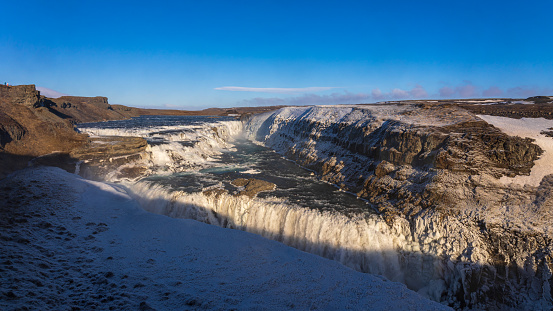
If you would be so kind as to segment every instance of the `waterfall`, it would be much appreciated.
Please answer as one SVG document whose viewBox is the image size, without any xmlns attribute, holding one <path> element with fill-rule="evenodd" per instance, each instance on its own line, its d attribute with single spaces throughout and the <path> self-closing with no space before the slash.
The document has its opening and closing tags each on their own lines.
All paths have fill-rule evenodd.
<svg viewBox="0 0 553 311">
<path fill-rule="evenodd" d="M 383 276 L 393 281 L 402 282 L 412 289 L 431 299 L 459 308 L 485 308 L 491 305 L 501 309 L 513 305 L 523 308 L 537 306 L 536 301 L 547 309 L 551 304 L 548 283 L 551 273 L 540 261 L 540 273 L 513 276 L 491 264 L 490 247 L 478 224 L 454 216 L 444 215 L 429 209 L 410 220 L 399 216 L 385 219 L 376 213 L 349 210 L 347 205 L 328 210 L 302 207 L 283 198 L 266 196 L 258 197 L 238 196 L 217 185 L 211 188 L 182 191 L 147 178 L 136 181 L 110 179 L 123 185 L 145 210 L 170 217 L 192 219 L 221 227 L 245 231 L 278 241 L 295 248 L 327 258 L 359 271 Z M 267 113 L 255 116 L 244 124 L 239 121 L 208 121 L 186 125 L 171 125 L 143 127 L 107 128 L 100 126 L 81 127 L 81 131 L 98 136 L 141 136 L 147 139 L 149 157 L 127 165 L 141 165 L 148 168 L 149 175 L 163 175 L 169 178 L 176 172 L 195 174 L 202 168 L 210 168 L 223 153 L 235 148 L 235 137 L 246 137 L 255 143 L 266 146 L 281 154 L 290 155 L 301 164 L 323 159 L 337 169 L 328 181 L 336 184 L 346 176 L 360 176 L 370 160 L 363 146 L 371 144 L 355 133 L 365 130 L 374 130 L 387 122 L 381 115 L 350 107 L 329 109 L 301 107 L 283 109 L 276 113 Z M 395 110 L 389 108 L 380 114 L 395 114 Z M 337 128 L 349 131 L 347 135 Z M 491 298 L 495 300 L 490 304 L 486 301 Z M 304 123 L 303 118 L 312 118 Z M 380 139 L 376 136 L 369 139 Z"/>
<path fill-rule="evenodd" d="M 145 181 L 134 183 L 126 183 L 125 185 L 145 210 L 170 217 L 192 219 L 222 227 L 241 230 L 260 235 L 267 238 L 278 241 L 295 248 L 337 261 L 358 271 L 382 275 L 393 281 L 404 282 L 404 278 L 390 229 L 379 216 L 372 213 L 350 217 L 338 213 L 324 212 L 299 207 L 278 198 L 261 199 L 244 196 L 235 196 L 225 193 L 206 195 L 200 192 L 192 193 L 185 193 L 181 191 L 171 191 L 160 185 Z"/>
</svg>

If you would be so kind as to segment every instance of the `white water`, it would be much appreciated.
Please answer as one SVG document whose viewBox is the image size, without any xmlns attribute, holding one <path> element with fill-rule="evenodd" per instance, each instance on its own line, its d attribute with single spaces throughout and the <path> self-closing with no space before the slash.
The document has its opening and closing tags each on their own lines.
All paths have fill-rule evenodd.
<svg viewBox="0 0 553 311">
<path fill-rule="evenodd" d="M 193 124 L 186 126 L 181 125 L 177 126 L 166 125 L 162 126 L 136 127 L 116 127 L 108 128 L 80 126 L 79 130 L 93 137 L 112 136 L 136 136 L 146 138 L 148 142 L 147 150 L 149 157 L 143 161 L 134 165 L 146 166 L 151 170 L 151 174 L 167 174 L 184 171 L 193 168 L 208 166 L 214 156 L 220 155 L 222 150 L 228 150 L 232 148 L 233 137 L 238 136 L 242 130 L 242 124 L 238 121 L 221 121 L 217 122 L 209 122 L 198 125 Z"/>
<path fill-rule="evenodd" d="M 272 239 L 301 250 L 337 261 L 356 270 L 385 276 L 390 280 L 404 282 L 403 274 L 401 270 L 397 252 L 394 247 L 394 242 L 389 228 L 379 216 L 372 214 L 355 217 L 347 217 L 338 213 L 322 212 L 303 208 L 292 205 L 279 198 L 261 199 L 244 196 L 233 196 L 228 194 L 212 195 L 205 195 L 201 193 L 186 193 L 178 191 L 172 192 L 161 186 L 145 181 L 126 185 L 145 209 L 151 212 L 177 218 L 193 219 L 214 225 L 246 231 Z"/>
<path fill-rule="evenodd" d="M 239 230 L 228 230 L 190 220 L 174 219 L 145 212 L 120 186 L 86 180 L 53 167 L 38 167 L 19 171 L 0 181 L 1 194 L 26 201 L 17 211 L 18 217 L 28 220 L 13 226 L 3 226 L 0 252 L 2 272 L 0 276 L 0 310 L 65 310 L 69 309 L 162 310 L 290 310 L 449 310 L 445 306 L 429 301 L 407 289 L 404 285 L 367 274 L 359 273 L 336 263 Z M 18 298 L 12 299 L 6 298 L 8 291 Z M 9 218 L 1 217 L 0 222 L 5 225 Z M 24 244 L 17 239 L 26 239 Z M 114 276 L 105 276 L 108 271 Z"/>
<path fill-rule="evenodd" d="M 471 263 L 485 264 L 487 255 L 479 235 L 479 229 L 467 227 L 452 218 L 438 221 L 430 216 L 417 219 L 412 228 L 405 219 L 395 219 L 391 227 L 378 215 L 367 213 L 347 213 L 349 206 L 336 206 L 332 212 L 299 207 L 281 198 L 251 198 L 243 196 L 234 196 L 228 193 L 205 195 L 200 188 L 193 192 L 178 191 L 150 180 L 132 181 L 121 181 L 147 211 L 176 218 L 193 219 L 214 225 L 246 231 L 279 241 L 292 247 L 337 261 L 356 270 L 384 276 L 391 280 L 405 283 L 410 288 L 434 300 L 451 303 L 458 301 L 457 293 L 467 282 L 464 277 L 474 269 Z M 234 148 L 233 138 L 242 134 L 242 124 L 237 121 L 206 123 L 202 126 L 117 129 L 101 129 L 89 128 L 81 130 L 98 135 L 139 135 L 151 142 L 149 147 L 150 159 L 139 165 L 148 165 L 154 174 L 188 171 L 212 165 L 212 158 L 220 155 L 222 151 Z M 283 153 L 289 148 L 295 148 L 284 136 L 298 134 L 291 130 L 280 131 L 279 126 L 302 117 L 307 108 L 290 109 L 284 110 L 287 115 L 276 122 L 265 122 L 272 116 L 268 114 L 254 118 L 248 125 L 247 135 Z M 325 115 L 324 111 L 315 109 L 309 117 L 335 122 L 339 120 L 358 126 L 364 126 L 373 121 L 380 125 L 391 111 L 378 112 L 373 109 L 347 109 L 336 109 L 332 116 Z M 312 141 L 318 146 L 311 151 L 317 153 L 335 150 L 329 142 Z M 478 298 L 465 289 L 465 299 L 474 303 Z"/>
<path fill-rule="evenodd" d="M 343 210 L 347 212 L 349 206 L 335 206 L 332 212 L 300 207 L 282 198 L 252 198 L 225 193 L 217 195 L 205 195 L 201 191 L 208 189 L 199 189 L 195 192 L 176 191 L 170 187 L 148 180 L 134 181 L 120 180 L 145 210 L 175 218 L 192 219 L 222 227 L 242 230 L 275 240 L 298 249 L 337 261 L 355 270 L 384 276 L 390 280 L 402 282 L 426 296 L 439 301 L 446 288 L 443 278 L 445 268 L 438 257 L 422 255 L 418 242 L 408 238 L 408 228 L 398 227 L 390 228 L 380 216 L 371 212 L 343 214 L 337 211 Z M 234 148 L 233 139 L 242 134 L 242 124 L 237 121 L 224 121 L 191 126 L 169 126 L 142 128 L 103 128 L 81 127 L 80 131 L 99 136 L 140 136 L 148 139 L 150 158 L 144 163 L 135 163 L 130 165 L 148 165 L 154 174 L 161 174 L 210 167 L 210 158 L 220 155 L 222 151 Z M 359 111 L 343 111 L 339 109 L 334 117 L 340 119 L 347 118 L 359 123 Z M 251 137 L 258 131 L 267 130 L 252 122 L 248 130 Z M 428 246 L 439 238 L 426 237 Z M 259 173 L 253 169 L 245 172 Z M 188 145 L 182 142 L 195 142 Z"/>
</svg>

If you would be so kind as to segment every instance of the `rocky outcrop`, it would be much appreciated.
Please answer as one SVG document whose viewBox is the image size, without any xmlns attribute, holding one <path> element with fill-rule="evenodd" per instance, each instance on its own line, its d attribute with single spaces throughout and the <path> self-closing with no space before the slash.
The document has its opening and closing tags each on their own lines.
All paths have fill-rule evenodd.
<svg viewBox="0 0 553 311">
<path fill-rule="evenodd" d="M 498 180 L 503 176 L 514 176 L 530 173 L 535 161 L 543 151 L 529 139 L 509 136 L 467 111 L 450 104 L 410 104 L 337 107 L 311 107 L 287 108 L 274 113 L 254 116 L 245 124 L 250 137 L 282 153 L 299 164 L 317 172 L 322 180 L 328 181 L 369 201 L 387 222 L 394 240 L 394 247 L 401 254 L 403 271 L 419 271 L 404 281 L 409 287 L 457 308 L 522 308 L 547 309 L 552 307 L 553 267 L 551 195 L 552 185 L 546 177 L 538 188 L 505 185 Z"/>
<path fill-rule="evenodd" d="M 35 85 L 26 85 L 12 86 L 0 85 L 0 98 L 1 98 L 15 105 L 23 105 L 27 107 L 31 107 L 38 106 L 40 102 L 40 92 L 36 90 Z"/>
<path fill-rule="evenodd" d="M 514 118 L 536 118 L 540 117 L 548 119 L 553 119 L 553 99 L 546 96 L 539 96 L 537 97 L 530 98 L 524 103 L 517 103 L 521 101 L 506 101 L 484 105 L 480 104 L 480 105 L 468 103 L 460 103 L 459 106 L 476 114 L 499 116 Z"/>
<path fill-rule="evenodd" d="M 22 139 L 25 134 L 25 130 L 19 123 L 14 120 L 9 116 L 3 112 L 0 112 L 0 147 L 4 147 L 7 144 L 13 141 L 17 141 Z"/>
<path fill-rule="evenodd" d="M 130 137 L 115 136 L 109 137 L 90 138 L 88 144 L 71 152 L 71 156 L 77 159 L 81 162 L 79 168 L 79 174 L 89 179 L 104 180 L 108 174 L 116 172 L 118 180 L 125 178 L 130 179 L 134 179 L 145 174 L 146 168 L 138 165 L 132 167 L 116 170 L 124 164 L 137 161 L 148 156 L 146 152 L 147 144 L 146 139 L 139 137 Z"/>
<path fill-rule="evenodd" d="M 239 196 L 243 195 L 251 197 L 255 197 L 259 192 L 266 191 L 270 191 L 275 189 L 276 185 L 270 182 L 258 179 L 251 178 L 247 179 L 243 178 L 239 178 L 232 181 L 231 184 L 240 190 L 235 194 Z"/>
<path fill-rule="evenodd" d="M 108 99 L 102 96 L 92 97 L 63 96 L 58 98 L 43 98 L 43 105 L 62 118 L 67 119 L 74 123 L 96 122 L 110 120 L 116 120 L 127 119 L 137 115 L 121 110 L 116 110 L 108 103 Z"/>
<path fill-rule="evenodd" d="M 71 123 L 59 117 L 41 105 L 42 100 L 34 85 L 12 86 L 5 86 L 1 85 L 0 93 L 0 178 L 11 172 L 25 167 L 32 158 L 55 152 L 68 154 L 72 149 L 86 144 L 86 135 L 76 133 Z"/>
<path fill-rule="evenodd" d="M 25 167 L 30 164 L 35 165 L 53 165 L 74 172 L 78 161 L 87 161 L 85 171 L 102 171 L 95 166 L 104 167 L 98 163 L 123 159 L 129 155 L 139 153 L 145 149 L 146 143 L 144 139 L 138 138 L 105 139 L 101 142 L 96 139 L 89 139 L 87 135 L 76 133 L 73 123 L 88 120 L 120 119 L 128 117 L 114 112 L 105 97 L 73 97 L 67 96 L 52 100 L 41 96 L 34 85 L 8 86 L 0 85 L 0 178 L 11 172 Z M 56 101 L 65 107 L 59 110 L 75 110 L 74 116 L 58 111 Z"/>
</svg>

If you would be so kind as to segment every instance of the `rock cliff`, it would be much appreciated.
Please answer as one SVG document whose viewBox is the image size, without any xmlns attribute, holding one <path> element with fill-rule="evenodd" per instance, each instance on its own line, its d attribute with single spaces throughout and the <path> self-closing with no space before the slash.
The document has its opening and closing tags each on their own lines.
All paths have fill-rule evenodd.
<svg viewBox="0 0 553 311">
<path fill-rule="evenodd" d="M 2 86 L 0 88 L 0 160 L 0 178 L 13 171 L 25 167 L 32 158 L 55 152 L 68 154 L 72 150 L 87 143 L 87 136 L 76 133 L 71 123 L 59 117 L 41 104 L 42 100 L 34 85 L 12 86 Z"/>
<path fill-rule="evenodd" d="M 0 179 L 9 173 L 25 167 L 31 159 L 56 152 L 58 156 L 50 155 L 40 161 L 50 164 L 65 167 L 74 167 L 77 162 L 84 160 L 88 162 L 82 167 L 100 174 L 107 169 L 106 160 L 120 159 L 142 152 L 145 146 L 144 140 L 136 138 L 114 139 L 102 142 L 88 139 L 86 135 L 78 134 L 74 128 L 74 124 L 89 122 L 95 122 L 126 119 L 143 115 L 222 115 L 247 114 L 275 110 L 281 107 L 245 107 L 228 109 L 222 108 L 211 108 L 199 111 L 148 109 L 137 108 L 120 105 L 111 105 L 106 97 L 99 96 L 95 97 L 64 96 L 57 98 L 48 98 L 40 95 L 34 85 L 26 85 L 12 86 L 0 85 L 0 161 Z M 113 148 L 99 148 L 100 144 L 108 144 Z M 128 148 L 123 156 L 121 149 Z M 91 159 L 92 154 L 96 154 L 96 160 Z M 140 172 L 128 172 L 134 176 Z"/>
<path fill-rule="evenodd" d="M 128 118 L 128 116 L 114 112 L 105 97 L 63 97 L 53 100 L 40 96 L 34 85 L 8 86 L 0 85 L 0 179 L 11 172 L 25 167 L 30 164 L 41 164 L 58 166 L 73 172 L 78 162 L 85 160 L 90 162 L 84 166 L 95 166 L 107 160 L 142 152 L 146 144 L 142 138 L 112 139 L 112 141 L 98 141 L 75 131 L 73 123 L 77 122 Z M 74 109 L 72 116 L 59 111 L 55 100 L 65 105 L 65 110 Z"/>
<path fill-rule="evenodd" d="M 404 271 L 420 271 L 404 280 L 409 287 L 437 300 L 458 308 L 530 308 L 547 310 L 553 306 L 553 247 L 551 175 L 544 178 L 539 186 L 505 184 L 500 179 L 531 174 L 534 162 L 544 151 L 530 139 L 510 136 L 464 109 L 448 103 L 409 103 L 404 104 L 339 107 L 307 107 L 289 108 L 252 117 L 245 125 L 250 138 L 258 141 L 319 174 L 320 179 L 330 182 L 367 200 L 386 220 L 394 238 L 394 246 L 403 258 L 401 263 Z"/>
<path fill-rule="evenodd" d="M 49 98 L 41 97 L 41 100 L 36 104 L 47 108 L 53 113 L 61 118 L 69 120 L 74 124 L 92 122 L 98 122 L 110 120 L 121 120 L 144 115 L 214 115 L 219 116 L 262 112 L 275 110 L 281 107 L 245 107 L 229 109 L 221 108 L 210 108 L 197 111 L 175 110 L 134 108 L 122 105 L 112 105 L 108 103 L 108 98 L 99 96 L 94 97 L 62 96 L 58 98 Z"/>
</svg>

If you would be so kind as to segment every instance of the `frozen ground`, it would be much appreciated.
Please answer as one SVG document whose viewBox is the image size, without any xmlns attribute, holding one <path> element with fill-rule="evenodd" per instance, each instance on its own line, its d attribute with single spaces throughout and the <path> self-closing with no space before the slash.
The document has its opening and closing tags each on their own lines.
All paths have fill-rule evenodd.
<svg viewBox="0 0 553 311">
<path fill-rule="evenodd" d="M 414 105 L 402 105 L 404 104 L 392 105 L 366 104 L 368 105 L 344 105 L 334 106 L 330 105 L 324 106 L 325 105 L 310 107 L 287 107 L 279 109 L 277 112 L 270 112 L 256 115 L 250 123 L 265 119 L 268 116 L 273 115 L 277 118 L 286 122 L 291 122 L 295 120 L 305 120 L 314 121 L 328 125 L 335 123 L 356 124 L 360 126 L 372 123 L 381 123 L 387 121 L 396 121 L 419 126 L 446 126 L 463 120 L 461 119 L 471 120 L 476 119 L 466 114 L 455 114 L 455 110 L 445 110 L 440 113 L 431 113 Z M 257 128 L 261 128 L 260 124 L 250 124 Z"/>
<path fill-rule="evenodd" d="M 144 212 L 122 189 L 103 183 L 89 181 L 55 168 L 35 168 L 18 172 L 0 182 L 0 310 L 88 310 L 92 309 L 113 310 L 184 310 L 188 309 L 249 310 L 317 309 L 322 310 L 439 310 L 448 308 L 425 299 L 398 283 L 388 281 L 379 277 L 354 271 L 339 264 L 245 232 L 211 226 L 191 220 L 176 219 Z"/>
<path fill-rule="evenodd" d="M 512 184 L 538 186 L 543 178 L 548 175 L 553 173 L 553 137 L 548 137 L 540 133 L 553 127 L 553 120 L 541 118 L 525 118 L 517 119 L 505 117 L 482 115 L 478 115 L 480 118 L 498 128 L 508 135 L 517 136 L 534 139 L 536 144 L 540 146 L 544 151 L 540 158 L 536 160 L 529 176 L 520 175 L 512 178 L 504 176 L 499 181 L 505 184 Z"/>
</svg>

